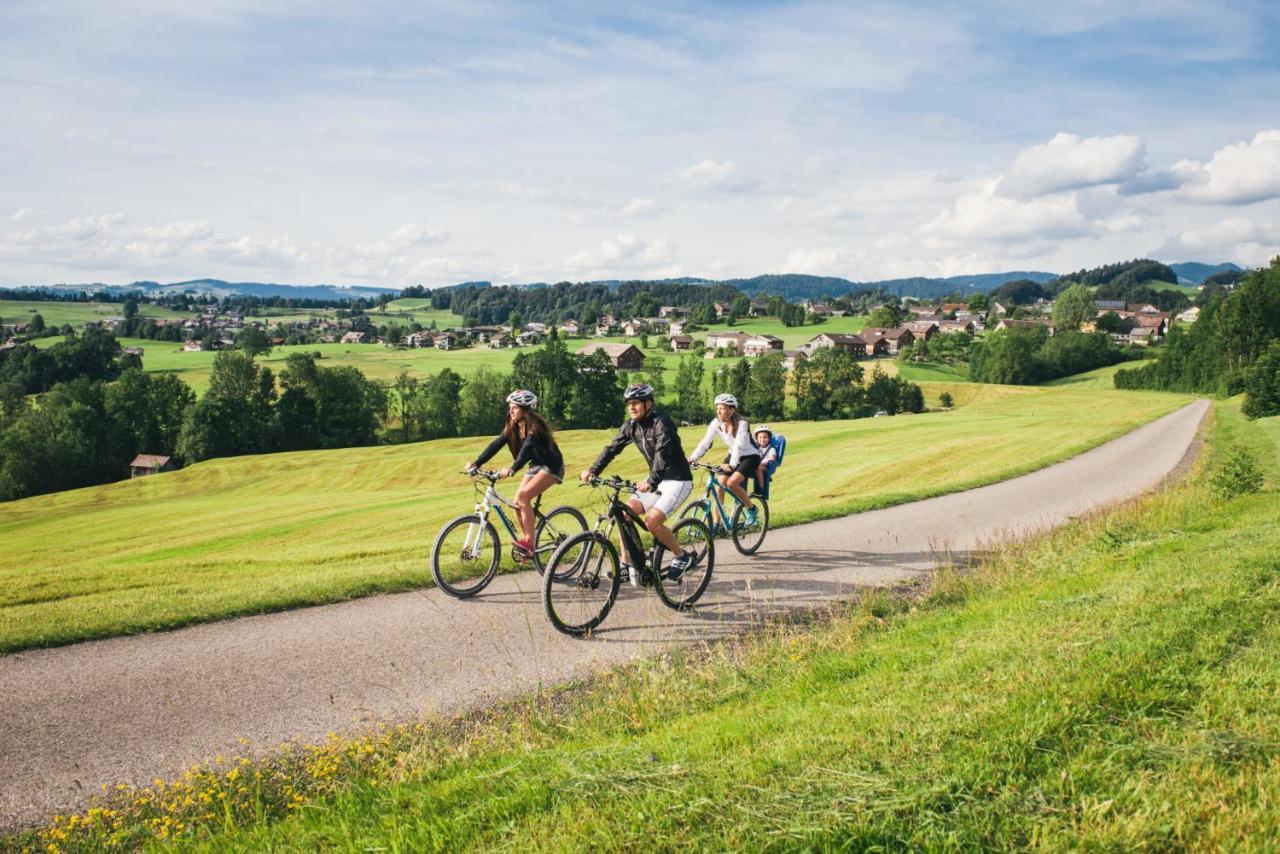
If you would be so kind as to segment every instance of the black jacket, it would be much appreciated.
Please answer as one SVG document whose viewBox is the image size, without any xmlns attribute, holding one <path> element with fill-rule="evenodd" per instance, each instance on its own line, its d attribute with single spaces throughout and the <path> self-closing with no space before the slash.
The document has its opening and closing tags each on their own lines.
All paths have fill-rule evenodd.
<svg viewBox="0 0 1280 854">
<path fill-rule="evenodd" d="M 664 480 L 692 481 L 693 477 L 675 425 L 671 418 L 664 413 L 652 409 L 642 418 L 624 423 L 613 440 L 600 454 L 588 471 L 597 475 L 616 457 L 629 442 L 634 443 L 650 465 L 650 473 L 647 479 L 652 487 Z"/>
<path fill-rule="evenodd" d="M 564 465 L 563 457 L 556 443 L 548 437 L 539 433 L 530 433 L 524 439 L 511 467 L 512 471 L 517 471 L 527 463 L 537 466 L 544 466 L 563 477 Z M 507 444 L 506 436 L 500 433 L 474 461 L 475 468 L 481 466 Z"/>
</svg>

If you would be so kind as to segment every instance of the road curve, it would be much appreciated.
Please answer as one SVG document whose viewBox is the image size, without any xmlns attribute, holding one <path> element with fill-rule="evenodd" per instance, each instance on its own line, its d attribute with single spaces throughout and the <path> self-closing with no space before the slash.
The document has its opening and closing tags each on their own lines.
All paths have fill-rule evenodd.
<svg viewBox="0 0 1280 854">
<path fill-rule="evenodd" d="M 138 783 L 177 776 L 192 763 L 237 751 L 242 738 L 263 749 L 292 738 L 310 741 L 379 720 L 472 708 L 676 644 L 732 634 L 783 610 L 811 608 L 869 586 L 889 585 L 930 571 L 942 560 L 962 560 L 994 542 L 1047 529 L 1088 511 L 1136 496 L 1160 484 L 1183 460 L 1210 405 L 1200 400 L 1085 454 L 1011 481 L 910 504 L 771 532 L 760 557 L 741 558 L 726 541 L 718 550 L 715 578 L 697 615 L 678 615 L 663 607 L 652 593 L 624 587 L 606 623 L 593 640 L 573 640 L 555 633 L 542 613 L 536 574 L 501 575 L 482 596 L 458 602 L 432 589 L 213 623 L 161 634 L 121 638 L 0 656 L 0 828 L 21 826 L 80 805 L 104 783 Z"/>
</svg>

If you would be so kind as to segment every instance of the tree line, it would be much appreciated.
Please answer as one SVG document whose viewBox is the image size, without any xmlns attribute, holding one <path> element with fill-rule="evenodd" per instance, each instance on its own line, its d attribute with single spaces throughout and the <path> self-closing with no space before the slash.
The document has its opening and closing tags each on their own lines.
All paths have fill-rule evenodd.
<svg viewBox="0 0 1280 854">
<path fill-rule="evenodd" d="M 1216 293 L 1201 310 L 1198 320 L 1188 328 L 1177 326 L 1170 330 L 1162 356 L 1135 369 L 1116 372 L 1115 387 L 1215 394 L 1247 394 L 1243 409 L 1252 418 L 1280 413 L 1280 255 L 1266 268 L 1247 272 L 1233 290 Z"/>
</svg>

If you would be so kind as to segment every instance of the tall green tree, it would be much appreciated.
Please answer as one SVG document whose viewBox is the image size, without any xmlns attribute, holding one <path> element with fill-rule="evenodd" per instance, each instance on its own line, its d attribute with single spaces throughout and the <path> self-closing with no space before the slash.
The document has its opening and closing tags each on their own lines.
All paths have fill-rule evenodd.
<svg viewBox="0 0 1280 854">
<path fill-rule="evenodd" d="M 1059 293 L 1055 299 L 1053 310 L 1053 323 L 1058 330 L 1078 330 L 1082 324 L 1095 318 L 1097 311 L 1092 290 L 1082 285 L 1072 285 Z"/>
<path fill-rule="evenodd" d="M 460 434 L 467 436 L 496 435 L 503 427 L 507 414 L 507 406 L 505 399 L 514 386 L 509 376 L 482 365 L 469 377 L 460 394 Z"/>
<path fill-rule="evenodd" d="M 701 356 L 691 354 L 682 358 L 677 366 L 676 385 L 676 401 L 675 410 L 680 419 L 694 423 L 710 418 L 710 407 L 707 396 L 702 386 L 705 374 L 705 361 Z"/>
<path fill-rule="evenodd" d="M 786 392 L 786 374 L 782 364 L 783 357 L 778 353 L 758 357 L 751 371 L 749 386 L 744 399 L 746 409 L 750 414 L 753 421 L 772 420 L 779 420 L 783 418 Z"/>
</svg>

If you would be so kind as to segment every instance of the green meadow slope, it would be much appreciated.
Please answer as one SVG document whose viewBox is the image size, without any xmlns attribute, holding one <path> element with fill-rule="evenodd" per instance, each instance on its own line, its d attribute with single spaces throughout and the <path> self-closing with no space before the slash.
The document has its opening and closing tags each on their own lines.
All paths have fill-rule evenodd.
<svg viewBox="0 0 1280 854">
<path fill-rule="evenodd" d="M 1244 423 L 1235 401 L 1217 405 L 1208 448 L 1188 483 L 1023 543 L 1004 545 L 971 572 L 941 571 L 925 589 L 876 594 L 813 625 L 775 626 L 741 643 L 680 651 L 607 673 L 580 685 L 451 722 L 433 720 L 283 752 L 270 760 L 196 767 L 182 781 L 117 792 L 89 810 L 11 842 L 84 851 L 169 841 L 198 850 L 862 850 L 1273 850 L 1280 833 L 1280 576 L 1279 419 Z M 1261 462 L 1268 483 L 1262 493 L 1225 499 L 1205 488 L 1228 446 L 1247 447 Z"/>
<path fill-rule="evenodd" d="M 334 601 L 382 591 L 404 590 L 429 584 L 428 550 L 441 523 L 472 508 L 470 481 L 455 472 L 482 447 L 484 440 L 471 438 L 408 445 L 307 452 L 215 460 L 169 474 L 0 504 L 0 652 L 166 628 L 231 616 Z M 1156 393 L 961 385 L 957 410 L 891 418 L 781 425 L 792 444 L 774 490 L 774 518 L 779 525 L 830 517 L 993 482 L 1062 460 L 1179 407 L 1187 398 Z M 588 464 L 611 435 L 609 431 L 569 431 L 558 436 L 572 474 Z M 565 484 L 546 495 L 548 504 L 582 502 L 586 492 Z M 642 472 L 637 452 L 627 451 L 613 470 L 635 478 Z M 688 427 L 681 434 L 690 450 L 703 430 Z"/>
</svg>

